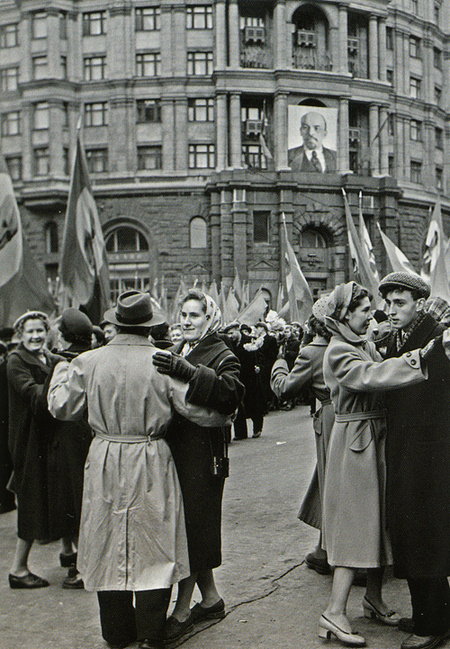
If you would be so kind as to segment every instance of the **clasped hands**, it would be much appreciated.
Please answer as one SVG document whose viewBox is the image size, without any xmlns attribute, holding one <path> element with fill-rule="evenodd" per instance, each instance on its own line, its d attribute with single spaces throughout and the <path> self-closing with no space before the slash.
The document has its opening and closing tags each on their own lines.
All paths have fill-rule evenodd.
<svg viewBox="0 0 450 649">
<path fill-rule="evenodd" d="M 152 360 L 153 364 L 161 374 L 166 374 L 187 383 L 189 382 L 195 373 L 196 367 L 180 355 L 167 351 L 158 351 L 153 355 Z"/>
</svg>

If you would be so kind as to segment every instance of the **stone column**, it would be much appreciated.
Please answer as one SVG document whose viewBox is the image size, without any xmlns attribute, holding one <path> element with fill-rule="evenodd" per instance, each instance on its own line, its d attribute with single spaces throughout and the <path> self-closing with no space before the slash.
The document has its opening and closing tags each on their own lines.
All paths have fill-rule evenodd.
<svg viewBox="0 0 450 649">
<path fill-rule="evenodd" d="M 186 21 L 185 8 L 184 6 L 172 5 L 172 24 L 173 28 L 172 37 L 172 64 L 175 77 L 185 77 L 187 68 L 187 56 L 186 33 Z"/>
<path fill-rule="evenodd" d="M 224 0 L 217 0 L 215 7 L 215 36 L 216 58 L 216 70 L 224 70 L 227 65 L 227 44 L 226 40 L 227 36 L 226 23 L 226 5 Z"/>
<path fill-rule="evenodd" d="M 241 114 L 241 105 L 240 94 L 236 93 L 230 94 L 230 138 L 231 160 L 231 167 L 236 168 L 242 168 L 242 152 L 241 131 L 242 127 Z"/>
<path fill-rule="evenodd" d="M 395 48 L 396 50 L 395 54 L 397 61 L 396 65 L 394 65 L 394 82 L 397 88 L 398 94 L 405 94 L 405 79 L 406 77 L 405 72 L 409 67 L 409 60 L 404 58 L 403 32 L 395 30 Z"/>
<path fill-rule="evenodd" d="M 245 277 L 247 270 L 247 231 L 248 209 L 246 199 L 246 189 L 234 189 L 233 194 L 232 216 L 233 226 L 233 238 L 234 266 L 238 272 L 240 277 Z M 235 276 L 233 272 L 232 277 Z"/>
<path fill-rule="evenodd" d="M 136 168 L 135 163 L 136 149 L 134 119 L 134 103 L 131 98 L 125 97 L 122 93 L 122 96 L 118 96 L 110 101 L 109 141 L 109 167 L 111 172 L 125 172 L 132 168 Z"/>
<path fill-rule="evenodd" d="M 176 168 L 178 170 L 188 170 L 188 153 L 187 122 L 187 113 L 188 109 L 187 98 L 182 99 L 177 99 L 175 102 L 175 146 Z"/>
<path fill-rule="evenodd" d="M 378 42 L 379 64 L 379 79 L 382 81 L 386 81 L 387 77 L 386 74 L 386 20 L 384 17 L 380 17 L 378 25 Z"/>
<path fill-rule="evenodd" d="M 227 99 L 227 97 L 225 93 L 217 94 L 216 101 L 216 122 L 217 134 L 216 149 L 217 153 L 216 160 L 217 160 L 216 167 L 217 171 L 221 171 L 227 167 L 228 131 Z"/>
<path fill-rule="evenodd" d="M 290 36 L 290 32 L 287 28 L 286 19 L 286 4 L 285 0 L 277 0 L 274 10 L 274 21 L 275 43 L 275 69 L 285 69 L 288 67 L 287 62 L 287 50 L 286 46 L 287 40 Z"/>
<path fill-rule="evenodd" d="M 396 142 L 397 147 L 395 153 L 396 176 L 398 180 L 403 180 L 410 181 L 410 162 L 409 139 L 409 118 L 406 119 L 404 115 L 397 115 L 396 132 L 397 135 Z"/>
<path fill-rule="evenodd" d="M 63 109 L 61 101 L 55 101 L 49 100 L 49 129 L 48 133 L 49 161 L 49 175 L 60 178 L 64 176 L 63 162 L 62 135 L 62 127 Z"/>
<path fill-rule="evenodd" d="M 338 171 L 341 173 L 345 173 L 349 171 L 349 100 L 345 98 L 340 98 L 339 103 L 339 131 L 338 154 Z"/>
<path fill-rule="evenodd" d="M 377 104 L 370 104 L 369 111 L 369 138 L 370 160 L 370 166 L 371 176 L 379 176 L 379 108 Z"/>
<path fill-rule="evenodd" d="M 339 74 L 348 74 L 348 20 L 347 5 L 339 5 Z"/>
<path fill-rule="evenodd" d="M 369 78 L 372 80 L 378 80 L 378 20 L 376 15 L 371 14 L 369 17 Z"/>
<path fill-rule="evenodd" d="M 379 111 L 380 119 L 380 172 L 382 176 L 386 176 L 389 172 L 388 155 L 388 140 L 389 142 L 388 133 L 388 111 L 387 106 L 381 106 Z"/>
<path fill-rule="evenodd" d="M 59 12 L 53 9 L 47 9 L 47 54 L 48 74 L 49 78 L 57 79 L 61 79 L 61 54 L 59 32 Z"/>
<path fill-rule="evenodd" d="M 211 276 L 210 280 L 220 281 L 221 267 L 221 249 L 220 226 L 221 217 L 220 212 L 220 195 L 219 191 L 214 191 L 211 193 L 210 212 L 211 244 Z"/>
<path fill-rule="evenodd" d="M 229 27 L 228 31 L 229 35 L 229 64 L 232 69 L 240 68 L 240 41 L 239 10 L 237 0 L 230 0 L 228 7 L 228 23 Z"/>
<path fill-rule="evenodd" d="M 131 7 L 126 5 L 112 6 L 109 12 L 110 20 L 108 24 L 107 41 L 108 63 L 108 67 L 114 76 L 123 76 L 125 78 L 131 78 L 135 73 L 135 62 L 133 53 L 136 49 L 132 39 L 135 33 L 131 26 Z"/>
<path fill-rule="evenodd" d="M 275 128 L 274 140 L 275 144 L 275 166 L 276 170 L 281 170 L 288 169 L 288 157 L 287 153 L 288 147 L 288 94 L 284 92 L 277 92 L 275 95 L 274 106 Z"/>
<path fill-rule="evenodd" d="M 162 165 L 164 171 L 172 171 L 175 169 L 174 128 L 175 113 L 174 108 L 174 103 L 171 99 L 166 99 L 161 101 L 162 117 L 161 129 L 162 131 Z"/>
<path fill-rule="evenodd" d="M 421 99 L 427 102 L 434 102 L 434 89 L 435 79 L 434 64 L 433 41 L 429 38 L 424 38 L 422 42 L 423 46 L 423 64 L 422 87 L 422 94 Z"/>
<path fill-rule="evenodd" d="M 31 180 L 34 176 L 33 161 L 32 130 L 33 108 L 31 103 L 24 103 L 22 105 L 22 132 L 21 136 L 22 146 L 22 172 L 23 180 Z"/>
<path fill-rule="evenodd" d="M 161 27 L 160 31 L 161 45 L 161 75 L 164 77 L 169 77 L 173 76 L 172 47 L 172 5 L 161 5 Z M 186 71 L 184 71 L 182 76 L 186 76 Z"/>
<path fill-rule="evenodd" d="M 231 210 L 232 204 L 232 194 L 230 190 L 221 190 L 220 203 L 220 279 L 234 276 L 233 261 L 233 234 Z"/>
<path fill-rule="evenodd" d="M 31 43 L 30 39 L 31 33 L 31 13 L 24 13 L 22 19 L 19 24 L 19 42 L 21 45 L 21 50 L 24 52 L 31 52 Z M 19 66 L 19 82 L 27 82 L 31 80 L 32 76 L 32 62 L 30 56 L 21 56 Z"/>
<path fill-rule="evenodd" d="M 440 165 L 436 163 L 434 152 L 435 152 L 435 124 L 429 117 L 423 121 L 423 146 L 425 153 L 425 155 L 422 176 L 422 181 L 424 185 L 430 188 L 436 187 L 435 167 Z M 441 166 L 445 168 L 442 164 Z"/>
</svg>

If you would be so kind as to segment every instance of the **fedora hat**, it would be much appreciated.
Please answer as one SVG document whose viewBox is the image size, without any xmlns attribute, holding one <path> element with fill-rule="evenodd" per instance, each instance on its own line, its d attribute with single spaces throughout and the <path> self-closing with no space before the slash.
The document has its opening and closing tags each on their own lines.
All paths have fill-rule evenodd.
<svg viewBox="0 0 450 649">
<path fill-rule="evenodd" d="M 130 290 L 121 294 L 118 299 L 116 307 L 106 311 L 103 317 L 104 321 L 111 323 L 122 328 L 139 326 L 144 327 L 153 326 L 165 322 L 165 317 L 159 314 L 154 314 L 149 294 L 134 290 Z"/>
</svg>

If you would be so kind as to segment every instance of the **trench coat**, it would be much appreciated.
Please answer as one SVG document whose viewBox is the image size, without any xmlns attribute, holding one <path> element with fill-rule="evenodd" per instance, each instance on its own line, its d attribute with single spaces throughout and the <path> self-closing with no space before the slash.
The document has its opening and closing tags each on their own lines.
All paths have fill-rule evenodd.
<svg viewBox="0 0 450 649">
<path fill-rule="evenodd" d="M 157 371 L 152 362 L 152 356 L 158 350 L 146 337 L 120 333 L 107 346 L 84 353 L 68 363 L 61 363 L 56 367 L 49 387 L 48 402 L 50 411 L 54 416 L 64 420 L 80 419 L 87 408 L 89 424 L 95 435 L 90 447 L 84 471 L 84 484 L 77 566 L 87 590 L 120 590 L 135 591 L 167 588 L 190 574 L 181 491 L 171 453 L 163 437 L 175 410 L 202 425 L 225 423 L 227 418 L 208 409 L 194 406 L 186 402 L 187 385 Z"/>
<path fill-rule="evenodd" d="M 214 475 L 214 467 L 227 456 L 226 441 L 229 433 L 222 427 L 201 427 L 180 414 L 176 414 L 171 423 L 167 435 L 167 440 L 174 458 L 183 495 L 190 563 L 192 572 L 216 568 L 221 564 L 221 527 L 222 503 L 225 475 Z M 186 355 L 186 359 L 198 368 L 195 376 L 191 379 L 186 398 L 190 403 L 213 408 L 226 415 L 231 415 L 236 411 L 243 397 L 244 388 L 239 379 L 239 361 L 217 334 L 210 334 L 203 339 Z M 175 350 L 181 351 L 183 342 Z"/>
<path fill-rule="evenodd" d="M 393 549 L 395 574 L 399 577 L 444 577 L 450 574 L 450 366 L 441 344 L 436 344 L 427 360 L 429 378 L 426 383 L 405 387 L 387 396 L 388 424 L 388 434 L 386 450 L 388 477 L 387 501 L 388 505 L 388 523 Z M 428 314 L 397 352 L 394 341 L 388 346 L 387 355 L 393 357 L 423 346 L 441 334 L 444 328 Z"/>
<path fill-rule="evenodd" d="M 61 537 L 61 530 L 55 528 L 56 521 L 51 521 L 49 482 L 51 447 L 55 436 L 61 425 L 48 412 L 44 385 L 54 365 L 62 358 L 45 350 L 46 364 L 20 344 L 8 357 L 7 368 L 9 407 L 9 445 L 13 466 L 13 474 L 10 484 L 11 489 L 16 493 L 18 507 L 17 520 L 19 538 L 27 541 L 40 540 L 54 540 Z"/>
<path fill-rule="evenodd" d="M 386 471 L 385 454 L 386 424 L 384 391 L 406 385 L 412 385 L 425 381 L 426 375 L 418 350 L 383 362 L 373 343 L 364 340 L 355 334 L 345 325 L 328 318 L 327 326 L 334 334 L 325 353 L 324 362 L 324 375 L 326 383 L 329 387 L 335 411 L 335 421 L 328 446 L 323 505 L 323 543 L 330 565 L 357 568 L 373 568 L 392 564 L 392 551 L 387 531 L 386 510 Z"/>
<path fill-rule="evenodd" d="M 323 360 L 328 341 L 324 338 L 318 338 L 300 349 L 292 370 L 288 373 L 288 364 L 284 359 L 277 360 L 273 367 L 271 377 L 271 387 L 278 398 L 294 398 L 305 386 L 309 387 L 314 397 L 321 402 L 321 407 L 315 412 L 313 422 L 315 437 L 317 457 L 317 463 L 315 471 L 299 512 L 299 519 L 317 529 L 321 529 L 322 509 L 326 456 L 329 439 L 334 420 L 334 410 L 329 390 L 325 383 L 323 373 Z"/>
</svg>

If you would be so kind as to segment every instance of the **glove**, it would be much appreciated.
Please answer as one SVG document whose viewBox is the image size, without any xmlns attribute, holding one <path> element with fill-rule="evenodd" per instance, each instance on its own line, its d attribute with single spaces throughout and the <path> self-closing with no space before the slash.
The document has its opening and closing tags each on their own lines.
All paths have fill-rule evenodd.
<svg viewBox="0 0 450 649">
<path fill-rule="evenodd" d="M 152 360 L 154 365 L 160 373 L 169 375 L 184 382 L 189 382 L 195 373 L 196 367 L 193 365 L 183 357 L 175 353 L 163 351 L 158 351 L 153 355 Z"/>
<path fill-rule="evenodd" d="M 377 347 L 383 346 L 389 339 L 393 330 L 390 321 L 383 321 L 376 326 L 373 331 L 372 338 L 373 341 Z"/>
</svg>

